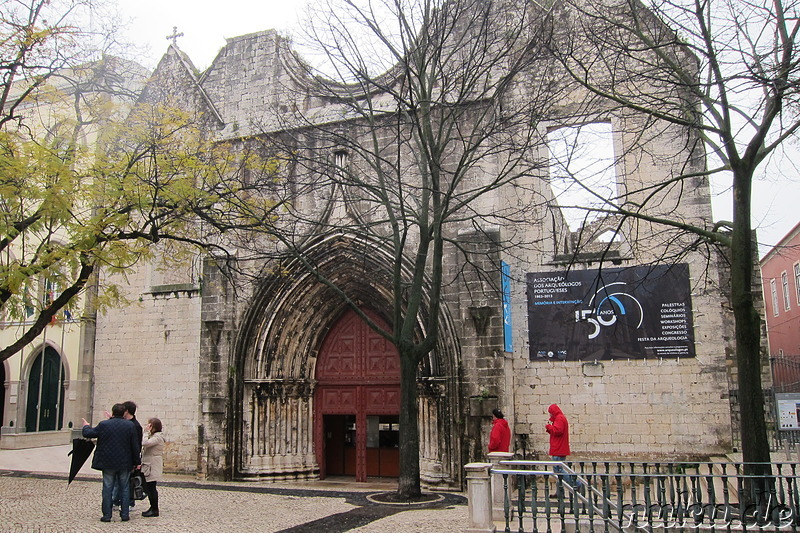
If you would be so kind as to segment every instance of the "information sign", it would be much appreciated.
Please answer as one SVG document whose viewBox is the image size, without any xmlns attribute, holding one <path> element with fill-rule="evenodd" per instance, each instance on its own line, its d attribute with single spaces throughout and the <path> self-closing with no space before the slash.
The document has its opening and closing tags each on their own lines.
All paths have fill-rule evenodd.
<svg viewBox="0 0 800 533">
<path fill-rule="evenodd" d="M 646 266 L 593 270 L 528 273 L 526 277 L 528 302 L 530 349 L 530 360 L 593 360 L 695 357 L 691 295 L 688 264 L 665 266 Z"/>
</svg>

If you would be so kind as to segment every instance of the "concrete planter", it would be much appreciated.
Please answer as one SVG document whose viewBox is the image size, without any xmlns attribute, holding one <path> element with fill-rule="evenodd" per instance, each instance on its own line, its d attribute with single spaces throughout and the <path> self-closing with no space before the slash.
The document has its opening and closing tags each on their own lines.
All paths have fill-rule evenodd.
<svg viewBox="0 0 800 533">
<path fill-rule="evenodd" d="M 469 412 L 470 416 L 483 417 L 492 417 L 492 410 L 498 407 L 498 398 L 495 396 L 472 396 L 469 400 Z"/>
</svg>

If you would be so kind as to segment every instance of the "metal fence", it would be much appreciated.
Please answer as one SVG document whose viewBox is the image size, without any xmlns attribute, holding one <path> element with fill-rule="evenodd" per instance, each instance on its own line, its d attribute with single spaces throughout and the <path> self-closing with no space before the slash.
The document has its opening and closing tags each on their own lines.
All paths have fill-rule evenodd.
<svg viewBox="0 0 800 533">
<path fill-rule="evenodd" d="M 767 412 L 767 419 L 770 429 L 774 427 L 773 433 L 774 438 L 770 440 L 772 452 L 785 450 L 788 454 L 792 452 L 796 453 L 800 452 L 800 430 L 782 428 L 776 415 L 777 411 L 777 402 L 776 395 L 800 394 L 800 355 L 782 354 L 770 357 L 770 369 L 772 380 L 772 388 L 765 392 L 765 408 Z"/>
<path fill-rule="evenodd" d="M 780 427 L 777 418 L 776 394 L 782 394 L 791 393 L 800 394 L 800 355 L 792 355 L 782 354 L 769 357 L 769 368 L 772 386 L 763 388 L 764 400 L 765 420 L 767 424 L 768 438 L 771 451 L 784 451 L 789 447 L 794 448 L 800 444 L 800 430 L 788 431 Z M 730 392 L 730 401 L 732 421 L 732 446 L 736 449 L 741 449 L 739 391 L 733 388 Z"/>
<path fill-rule="evenodd" d="M 800 355 L 792 355 L 782 354 L 770 357 L 770 366 L 774 391 L 777 393 L 800 393 Z"/>
<path fill-rule="evenodd" d="M 547 532 L 571 530 L 584 532 L 716 531 L 797 531 L 800 527 L 797 463 L 744 464 L 740 463 L 664 463 L 584 461 L 563 463 L 550 461 L 502 461 L 491 469 L 492 483 L 503 483 L 505 532 L 518 531 Z M 757 476 L 746 472 L 770 472 Z"/>
<path fill-rule="evenodd" d="M 765 420 L 767 428 L 769 446 L 771 451 L 778 451 L 784 449 L 787 436 L 783 432 L 778 430 L 778 423 L 775 416 L 776 412 L 775 398 L 773 389 L 769 388 L 763 389 L 764 399 L 764 404 Z M 738 390 L 732 389 L 730 393 L 731 418 L 732 438 L 732 445 L 734 449 L 741 449 L 742 444 L 741 439 L 740 426 L 740 404 L 738 394 Z"/>
</svg>

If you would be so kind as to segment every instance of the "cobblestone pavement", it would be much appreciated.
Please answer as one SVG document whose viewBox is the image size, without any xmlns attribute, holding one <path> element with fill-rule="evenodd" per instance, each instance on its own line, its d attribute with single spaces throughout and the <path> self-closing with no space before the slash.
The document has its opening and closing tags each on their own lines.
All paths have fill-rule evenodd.
<svg viewBox="0 0 800 533">
<path fill-rule="evenodd" d="M 177 532 L 232 533 L 242 531 L 250 533 L 273 532 L 309 533 L 314 532 L 336 533 L 347 531 L 362 533 L 444 533 L 461 532 L 468 524 L 466 500 L 461 494 L 444 493 L 441 501 L 423 506 L 375 504 L 366 498 L 371 492 L 354 489 L 352 485 L 322 488 L 310 485 L 243 483 L 210 483 L 186 480 L 171 480 L 159 483 L 160 517 L 145 518 L 140 515 L 147 507 L 147 500 L 139 501 L 131 511 L 131 520 L 123 523 L 116 514 L 111 523 L 100 523 L 101 480 L 97 477 L 81 476 L 68 485 L 66 475 L 0 470 L 0 533 L 78 533 L 99 531 L 142 532 Z"/>
</svg>

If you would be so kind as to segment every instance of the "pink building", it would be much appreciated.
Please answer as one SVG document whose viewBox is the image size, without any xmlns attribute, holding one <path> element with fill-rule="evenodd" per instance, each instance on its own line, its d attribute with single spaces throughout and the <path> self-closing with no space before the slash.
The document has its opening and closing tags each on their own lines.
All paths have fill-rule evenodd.
<svg viewBox="0 0 800 533">
<path fill-rule="evenodd" d="M 768 334 L 769 352 L 771 356 L 790 355 L 800 355 L 800 222 L 760 261 L 765 304 L 765 316 Z"/>
</svg>

